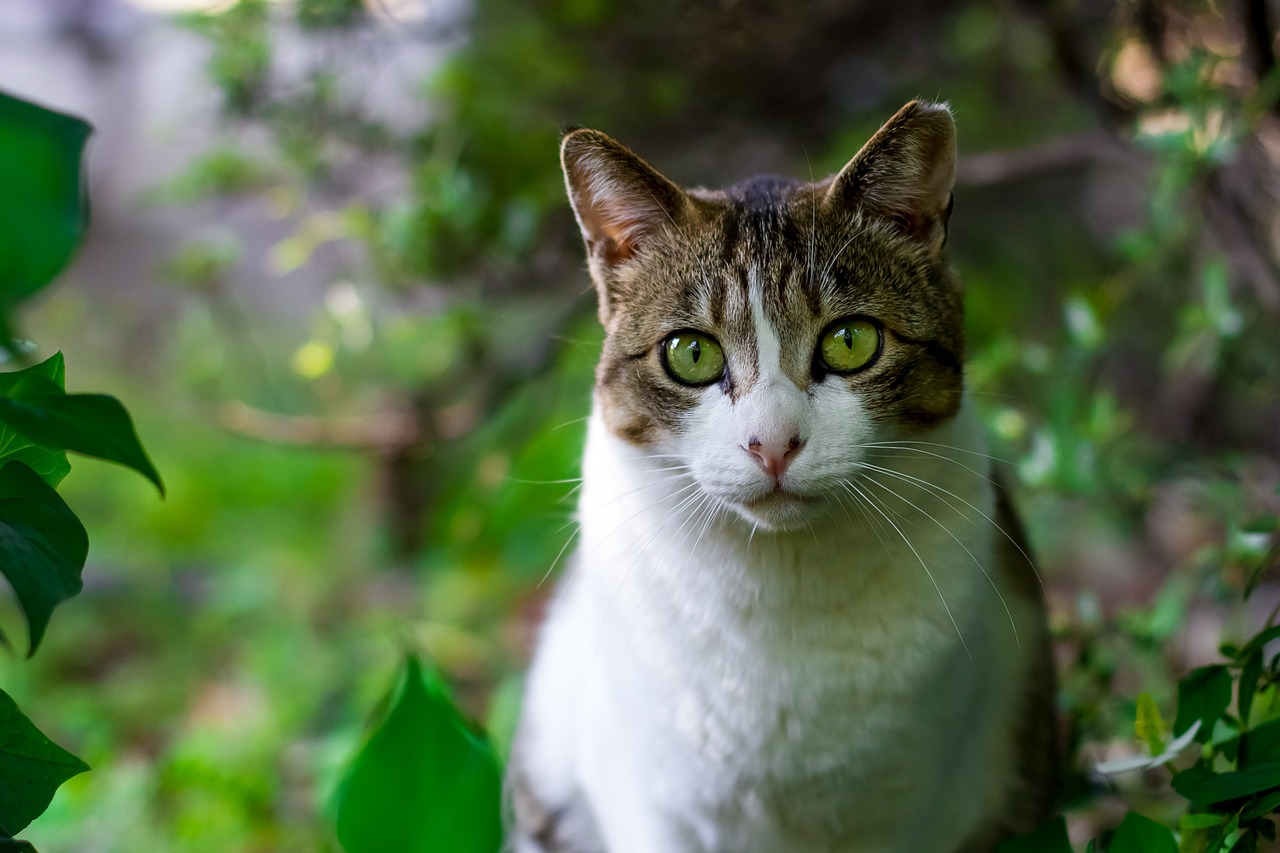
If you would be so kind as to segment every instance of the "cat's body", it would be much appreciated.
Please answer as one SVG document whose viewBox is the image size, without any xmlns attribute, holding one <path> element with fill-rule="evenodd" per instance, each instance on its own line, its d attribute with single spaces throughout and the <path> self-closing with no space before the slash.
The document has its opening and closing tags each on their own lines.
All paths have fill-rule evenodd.
<svg viewBox="0 0 1280 853">
<path fill-rule="evenodd" d="M 837 178 L 811 185 L 762 179 L 721 193 L 679 190 L 607 137 L 583 130 L 566 137 L 564 155 L 570 191 L 587 240 L 607 334 L 585 456 L 578 551 L 547 617 L 530 675 L 511 775 L 517 853 L 949 853 L 984 850 L 1007 828 L 1029 829 L 1046 809 L 1052 760 L 1051 681 L 1040 592 L 1014 537 L 1016 525 L 992 483 L 981 434 L 961 387 L 960 287 L 941 258 L 953 154 L 950 116 L 941 108 L 912 104 L 899 113 Z"/>
</svg>

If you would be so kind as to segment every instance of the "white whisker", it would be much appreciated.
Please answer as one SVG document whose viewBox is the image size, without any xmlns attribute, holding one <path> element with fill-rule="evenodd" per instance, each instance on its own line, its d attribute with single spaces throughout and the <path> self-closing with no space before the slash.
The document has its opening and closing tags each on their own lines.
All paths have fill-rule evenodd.
<svg viewBox="0 0 1280 853">
<path fill-rule="evenodd" d="M 972 660 L 972 655 L 969 649 L 957 622 L 949 606 L 946 601 L 941 589 L 929 568 L 913 544 L 903 531 L 875 501 L 873 497 L 864 493 L 872 507 L 891 525 L 911 551 L 924 570 L 930 582 L 933 586 L 942 604 L 948 618 L 951 622 L 964 649 L 967 656 Z M 850 483 L 856 490 L 856 484 Z"/>
<path fill-rule="evenodd" d="M 919 513 L 932 521 L 958 545 L 962 548 L 972 561 L 980 570 L 996 594 L 1005 611 L 1014 636 L 1017 648 L 1021 649 L 1021 645 L 1018 630 L 1010 609 L 1000 589 L 981 562 L 963 541 L 956 536 L 948 527 L 932 514 L 899 493 L 867 474 L 862 475 L 867 482 L 880 488 L 899 500 L 905 502 Z M 943 499 L 953 511 L 960 512 L 952 505 Z"/>
</svg>

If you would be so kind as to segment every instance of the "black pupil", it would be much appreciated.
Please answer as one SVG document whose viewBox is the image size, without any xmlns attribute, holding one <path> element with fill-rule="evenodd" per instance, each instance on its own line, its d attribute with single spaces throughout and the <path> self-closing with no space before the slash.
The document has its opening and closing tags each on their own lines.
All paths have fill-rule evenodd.
<svg viewBox="0 0 1280 853">
<path fill-rule="evenodd" d="M 842 338 L 846 347 L 851 350 L 852 348 L 852 334 L 850 329 L 846 327 L 838 333 Z"/>
<path fill-rule="evenodd" d="M 690 342 L 689 349 L 693 363 L 697 364 L 699 362 L 701 353 L 699 341 L 694 340 Z"/>
</svg>

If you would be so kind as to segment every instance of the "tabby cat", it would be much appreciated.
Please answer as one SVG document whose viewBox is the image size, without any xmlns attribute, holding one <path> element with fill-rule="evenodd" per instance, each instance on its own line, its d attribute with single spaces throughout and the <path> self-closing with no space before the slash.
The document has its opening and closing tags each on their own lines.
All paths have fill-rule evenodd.
<svg viewBox="0 0 1280 853">
<path fill-rule="evenodd" d="M 955 163 L 954 123 L 946 106 L 912 101 L 889 120 L 836 176 L 810 184 L 763 176 L 719 191 L 679 188 L 610 136 L 578 129 L 563 138 L 562 161 L 571 202 L 582 230 L 605 330 L 584 457 L 577 554 L 549 609 L 532 664 L 508 780 L 516 853 L 949 853 L 990 850 L 1001 836 L 1033 827 L 1050 807 L 1054 745 L 1053 684 L 1041 590 L 984 451 L 983 435 L 964 390 L 962 288 L 944 255 Z"/>
</svg>

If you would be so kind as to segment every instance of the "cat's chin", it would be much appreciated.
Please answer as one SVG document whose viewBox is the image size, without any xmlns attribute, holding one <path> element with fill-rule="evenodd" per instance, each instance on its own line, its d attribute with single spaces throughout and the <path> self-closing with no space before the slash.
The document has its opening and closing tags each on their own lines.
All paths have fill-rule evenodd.
<svg viewBox="0 0 1280 853">
<path fill-rule="evenodd" d="M 733 502 L 732 507 L 742 519 L 758 530 L 773 532 L 784 532 L 803 528 L 813 514 L 814 500 L 789 492 L 774 492 L 745 501 Z"/>
</svg>

